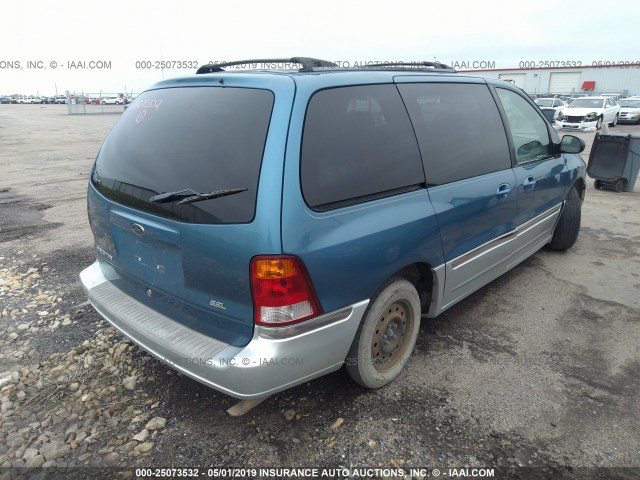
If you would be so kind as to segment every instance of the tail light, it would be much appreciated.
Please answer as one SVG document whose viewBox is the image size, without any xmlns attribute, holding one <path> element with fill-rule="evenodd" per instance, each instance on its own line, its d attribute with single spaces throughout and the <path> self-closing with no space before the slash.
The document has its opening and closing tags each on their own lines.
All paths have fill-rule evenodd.
<svg viewBox="0 0 640 480">
<path fill-rule="evenodd" d="M 253 258 L 251 262 L 251 281 L 254 310 L 254 322 L 259 325 L 270 326 L 283 326 L 297 323 L 316 316 L 323 313 L 308 274 L 302 262 L 298 258 L 290 256 L 259 256 Z"/>
</svg>

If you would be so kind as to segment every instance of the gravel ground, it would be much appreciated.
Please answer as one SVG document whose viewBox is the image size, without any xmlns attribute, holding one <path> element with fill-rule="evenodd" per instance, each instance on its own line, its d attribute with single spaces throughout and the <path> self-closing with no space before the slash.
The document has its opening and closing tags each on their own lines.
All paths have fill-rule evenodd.
<svg viewBox="0 0 640 480">
<path fill-rule="evenodd" d="M 0 480 L 14 479 L 16 474 L 82 474 L 78 467 L 235 467 L 244 468 L 309 467 L 432 468 L 531 467 L 536 478 L 552 475 L 544 468 L 556 466 L 565 477 L 640 478 L 640 240 L 640 184 L 632 194 L 594 190 L 590 182 L 583 208 L 583 226 L 575 248 L 565 253 L 543 250 L 436 319 L 424 320 L 414 354 L 402 375 L 390 386 L 373 392 L 356 386 L 342 370 L 274 396 L 241 418 L 233 418 L 224 413 L 235 401 L 169 369 L 124 339 L 89 306 L 80 286 L 77 274 L 95 258 L 86 215 L 85 186 L 92 161 L 122 107 L 113 107 L 113 113 L 68 116 L 64 106 L 1 105 L 0 112 L 0 433 Z M 640 126 L 620 126 L 611 133 L 640 133 Z M 594 133 L 579 134 L 590 146 Z"/>
</svg>

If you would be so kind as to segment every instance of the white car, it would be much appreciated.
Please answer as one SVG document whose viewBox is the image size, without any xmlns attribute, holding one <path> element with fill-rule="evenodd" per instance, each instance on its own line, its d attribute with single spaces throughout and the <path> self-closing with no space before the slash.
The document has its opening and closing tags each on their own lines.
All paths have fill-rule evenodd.
<svg viewBox="0 0 640 480">
<path fill-rule="evenodd" d="M 540 107 L 552 108 L 558 111 L 561 111 L 569 105 L 562 100 L 558 98 L 538 98 L 533 101 Z"/>
<path fill-rule="evenodd" d="M 121 97 L 115 96 L 111 96 L 113 97 L 104 97 L 100 100 L 102 105 L 111 104 L 123 104 L 125 100 Z"/>
<path fill-rule="evenodd" d="M 631 123 L 640 124 L 640 97 L 631 97 L 620 100 L 620 104 L 619 121 L 622 123 Z"/>
<path fill-rule="evenodd" d="M 607 93 L 603 93 L 599 95 L 612 98 L 617 102 L 619 102 L 622 97 L 622 95 L 620 94 Z"/>
<path fill-rule="evenodd" d="M 26 96 L 22 97 L 19 97 L 17 103 L 22 104 L 29 104 L 40 103 L 39 100 L 32 96 Z"/>
<path fill-rule="evenodd" d="M 598 130 L 604 122 L 608 123 L 612 128 L 617 125 L 619 118 L 620 107 L 613 98 L 602 96 L 594 96 L 592 97 L 583 97 L 577 98 L 566 108 L 560 114 L 558 119 L 563 129 L 578 130 L 584 130 L 594 128 Z"/>
<path fill-rule="evenodd" d="M 560 111 L 561 113 L 566 107 L 567 109 L 568 104 L 562 100 L 558 98 L 538 98 L 533 101 L 541 108 L 549 108 L 555 110 L 555 114 L 553 118 L 553 122 L 554 121 L 558 120 Z"/>
</svg>

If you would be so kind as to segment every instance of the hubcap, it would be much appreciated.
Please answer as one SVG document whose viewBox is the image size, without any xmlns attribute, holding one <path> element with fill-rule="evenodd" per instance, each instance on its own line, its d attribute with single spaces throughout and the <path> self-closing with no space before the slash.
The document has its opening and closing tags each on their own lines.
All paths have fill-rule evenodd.
<svg viewBox="0 0 640 480">
<path fill-rule="evenodd" d="M 411 336 L 406 333 L 413 331 L 413 319 L 410 311 L 403 302 L 395 302 L 389 306 L 379 319 L 375 327 L 371 343 L 371 352 L 373 364 L 378 371 L 385 372 L 394 367 L 402 359 Z"/>
</svg>

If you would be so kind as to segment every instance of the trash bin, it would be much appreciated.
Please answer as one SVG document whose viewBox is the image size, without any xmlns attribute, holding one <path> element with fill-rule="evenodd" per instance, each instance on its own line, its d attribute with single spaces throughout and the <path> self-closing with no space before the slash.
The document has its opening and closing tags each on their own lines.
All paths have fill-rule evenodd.
<svg viewBox="0 0 640 480">
<path fill-rule="evenodd" d="M 597 132 L 589 157 L 587 171 L 588 175 L 595 180 L 594 185 L 596 189 L 607 189 L 619 192 L 625 191 L 629 192 L 633 191 L 640 168 L 640 137 L 629 135 L 602 135 Z"/>
</svg>

